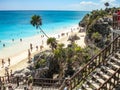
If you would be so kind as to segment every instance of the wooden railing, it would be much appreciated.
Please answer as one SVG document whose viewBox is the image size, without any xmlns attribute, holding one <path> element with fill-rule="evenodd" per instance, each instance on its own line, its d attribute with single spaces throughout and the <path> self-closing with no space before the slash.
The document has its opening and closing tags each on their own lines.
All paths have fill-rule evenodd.
<svg viewBox="0 0 120 90">
<path fill-rule="evenodd" d="M 92 58 L 90 60 L 84 67 L 77 72 L 68 80 L 66 80 L 68 81 L 64 83 L 60 88 L 60 90 L 63 90 L 66 86 L 68 89 L 69 90 L 73 90 L 77 85 L 81 85 L 85 80 L 85 78 L 99 66 L 105 64 L 106 62 L 106 60 L 105 59 L 110 55 L 117 51 L 117 49 L 120 49 L 120 39 L 119 38 L 120 36 L 119 36 L 113 40 L 109 45 L 98 54 Z M 66 85 L 64 84 L 69 83 Z"/>
<path fill-rule="evenodd" d="M 36 86 L 40 86 L 44 88 L 44 87 L 55 88 L 59 88 L 63 82 L 63 80 L 61 79 L 57 79 L 43 78 L 35 78 L 37 79 L 33 79 L 33 85 Z"/>
<path fill-rule="evenodd" d="M 44 88 L 44 87 L 47 88 L 48 87 L 49 89 L 51 89 L 51 90 L 55 88 L 55 89 L 59 89 L 60 86 L 61 86 L 64 80 L 63 79 L 50 79 L 50 78 L 35 78 L 33 79 L 33 86 L 38 86 L 38 87 Z M 8 77 L 7 76 L 1 77 L 1 81 L 2 83 L 0 83 L 0 89 L 2 87 L 2 83 L 3 83 L 7 85 L 8 83 L 11 83 L 11 84 L 16 84 L 17 87 L 17 78 L 16 77 L 10 77 L 9 82 L 8 82 Z M 25 80 L 25 78 L 19 78 L 19 86 L 23 85 L 23 82 Z M 21 84 L 22 83 L 22 84 Z M 26 85 L 26 84 L 25 84 Z M 0 90 L 1 90 L 1 89 Z"/>
</svg>

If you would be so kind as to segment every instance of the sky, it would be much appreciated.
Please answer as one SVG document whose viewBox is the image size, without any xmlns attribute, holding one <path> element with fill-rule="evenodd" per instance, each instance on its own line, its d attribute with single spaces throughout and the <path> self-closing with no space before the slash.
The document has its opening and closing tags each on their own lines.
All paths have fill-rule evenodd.
<svg viewBox="0 0 120 90">
<path fill-rule="evenodd" d="M 105 2 L 109 2 L 110 6 L 108 7 L 120 7 L 120 0 L 0 0 L 0 10 L 73 10 L 82 11 L 80 10 L 85 11 L 89 11 L 97 9 L 105 8 L 104 4 Z"/>
</svg>

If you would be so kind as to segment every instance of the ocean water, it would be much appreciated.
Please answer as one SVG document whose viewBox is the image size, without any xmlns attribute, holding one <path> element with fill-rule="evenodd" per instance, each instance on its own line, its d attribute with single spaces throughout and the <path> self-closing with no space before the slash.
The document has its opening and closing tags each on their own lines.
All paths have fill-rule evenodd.
<svg viewBox="0 0 120 90">
<path fill-rule="evenodd" d="M 42 24 L 41 28 L 48 34 L 54 33 L 58 31 L 55 30 L 57 30 L 64 27 L 68 27 L 74 24 L 78 24 L 80 20 L 84 17 L 85 14 L 90 13 L 87 11 L 0 11 L 0 49 L 4 48 L 3 47 L 3 43 L 4 44 L 7 46 L 13 45 L 12 44 L 12 39 L 16 40 L 22 38 L 33 36 L 39 33 L 40 34 L 39 30 L 35 30 L 37 29 L 31 25 L 30 22 L 32 15 L 40 15 L 42 19 Z"/>
</svg>

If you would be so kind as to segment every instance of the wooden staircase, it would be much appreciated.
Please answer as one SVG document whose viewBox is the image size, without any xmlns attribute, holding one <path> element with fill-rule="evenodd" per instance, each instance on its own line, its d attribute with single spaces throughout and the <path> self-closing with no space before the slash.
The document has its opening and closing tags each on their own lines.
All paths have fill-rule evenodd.
<svg viewBox="0 0 120 90">
<path fill-rule="evenodd" d="M 112 42 L 103 50 L 97 55 L 95 57 L 91 58 L 91 60 L 81 69 L 70 78 L 71 79 L 66 80 L 66 81 L 60 88 L 60 90 L 64 90 L 65 86 L 66 88 L 67 86 L 68 90 L 116 90 L 118 89 L 113 89 L 118 85 L 120 85 L 120 36 L 119 36 L 112 41 L 114 42 Z M 120 90 L 119 88 L 118 90 Z"/>
<path fill-rule="evenodd" d="M 107 83 L 103 90 L 110 90 L 110 88 L 114 88 L 116 86 L 113 86 L 120 82 L 120 77 L 118 76 L 120 73 L 120 69 L 119 71 L 120 67 L 120 54 L 118 50 L 117 54 L 114 55 L 118 55 L 118 58 L 117 58 L 114 56 L 110 56 L 108 60 L 106 58 L 107 62 L 106 61 L 105 65 L 101 65 L 99 66 L 91 73 L 90 74 L 86 79 L 85 77 L 85 81 L 80 87 L 79 85 L 74 89 L 77 90 L 99 90 L 102 86 L 103 88 L 103 84 L 106 83 L 107 80 L 112 79 L 108 82 L 110 83 Z"/>
</svg>

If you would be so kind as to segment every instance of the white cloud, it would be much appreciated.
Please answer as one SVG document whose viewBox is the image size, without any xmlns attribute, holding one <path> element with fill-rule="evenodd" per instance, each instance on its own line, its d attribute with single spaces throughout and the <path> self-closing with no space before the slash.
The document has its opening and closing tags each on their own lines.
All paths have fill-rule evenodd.
<svg viewBox="0 0 120 90">
<path fill-rule="evenodd" d="M 98 5 L 98 4 L 90 1 L 86 2 L 87 1 L 84 1 L 80 2 L 80 5 Z"/>
<path fill-rule="evenodd" d="M 104 9 L 105 7 L 104 3 L 108 1 L 110 3 L 110 7 L 118 7 L 119 6 L 116 2 L 116 0 L 101 0 L 97 2 L 89 1 L 81 1 L 80 3 L 76 3 L 75 5 L 75 3 L 68 6 L 66 8 L 70 9 L 79 10 L 87 10 L 92 11 L 90 10 L 102 9 L 100 8 Z"/>
<path fill-rule="evenodd" d="M 101 2 L 105 2 L 103 3 L 107 2 L 111 3 L 117 1 L 115 0 L 101 0 Z"/>
<path fill-rule="evenodd" d="M 100 4 L 98 3 L 97 3 L 90 1 L 83 1 L 79 3 L 79 5 L 80 9 L 87 10 L 92 10 L 99 9 L 100 8 Z"/>
<path fill-rule="evenodd" d="M 100 3 L 95 3 L 91 1 L 81 1 L 80 3 L 72 4 L 67 7 L 67 8 L 72 9 L 74 8 L 76 10 L 89 10 L 87 11 L 95 10 L 103 7 L 101 6 L 103 5 L 98 4 Z"/>
</svg>

